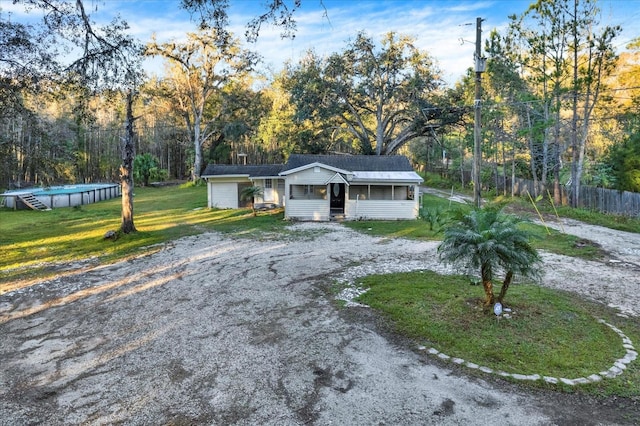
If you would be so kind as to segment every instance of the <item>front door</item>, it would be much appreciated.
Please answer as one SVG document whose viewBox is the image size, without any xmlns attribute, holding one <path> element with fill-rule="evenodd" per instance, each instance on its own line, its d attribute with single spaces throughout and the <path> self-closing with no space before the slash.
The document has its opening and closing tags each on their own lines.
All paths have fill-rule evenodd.
<svg viewBox="0 0 640 426">
<path fill-rule="evenodd" d="M 330 214 L 344 214 L 345 198 L 345 183 L 330 183 Z"/>
<path fill-rule="evenodd" d="M 264 182 L 263 194 L 262 198 L 265 203 L 269 203 L 274 202 L 274 196 L 273 183 L 272 179 L 265 179 Z"/>
</svg>

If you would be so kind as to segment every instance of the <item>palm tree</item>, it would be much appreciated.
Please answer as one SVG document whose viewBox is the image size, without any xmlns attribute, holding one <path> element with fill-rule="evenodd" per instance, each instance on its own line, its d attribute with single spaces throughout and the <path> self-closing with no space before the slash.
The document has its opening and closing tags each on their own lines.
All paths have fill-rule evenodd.
<svg viewBox="0 0 640 426">
<path fill-rule="evenodd" d="M 255 198 L 262 197 L 263 193 L 263 189 L 258 186 L 253 185 L 242 189 L 240 195 L 242 200 L 251 202 L 251 206 L 254 218 L 257 214 L 255 208 Z"/>
<path fill-rule="evenodd" d="M 541 260 L 537 252 L 529 243 L 530 234 L 517 225 L 523 221 L 514 215 L 508 215 L 497 209 L 488 207 L 481 209 L 475 209 L 460 218 L 458 222 L 445 230 L 443 242 L 439 245 L 438 250 L 441 259 L 447 263 L 457 265 L 462 265 L 475 269 L 479 268 L 485 295 L 485 306 L 493 305 L 497 301 L 502 303 L 515 273 L 528 278 L 537 278 L 541 275 L 539 266 Z M 493 282 L 494 272 L 503 271 L 505 275 L 499 295 L 496 300 L 493 290 Z"/>
</svg>

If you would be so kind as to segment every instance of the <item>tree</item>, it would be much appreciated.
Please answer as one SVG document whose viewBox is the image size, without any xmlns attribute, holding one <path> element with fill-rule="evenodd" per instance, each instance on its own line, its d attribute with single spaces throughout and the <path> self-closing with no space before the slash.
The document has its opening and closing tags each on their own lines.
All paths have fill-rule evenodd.
<svg viewBox="0 0 640 426">
<path fill-rule="evenodd" d="M 126 93 L 126 112 L 125 135 L 122 146 L 123 163 L 120 168 L 122 189 L 122 216 L 121 231 L 127 233 L 136 231 L 133 221 L 133 158 L 135 154 L 133 121 L 135 121 L 132 111 L 135 93 L 142 80 L 141 55 L 141 46 L 127 32 L 129 28 L 127 22 L 117 18 L 109 24 L 102 27 L 95 27 L 81 0 L 21 0 L 24 5 L 44 11 L 43 26 L 64 46 L 70 46 L 79 50 L 79 55 L 69 63 L 62 66 L 65 78 L 82 86 L 90 87 L 96 91 L 120 90 Z M 59 64 L 66 60 L 61 55 L 56 59 Z"/>
<path fill-rule="evenodd" d="M 267 106 L 268 111 L 259 124 L 257 138 L 259 143 L 266 151 L 270 153 L 270 162 L 277 163 L 284 163 L 290 154 L 296 150 L 296 137 L 301 127 L 301 123 L 294 120 L 295 110 L 291 102 L 288 94 L 284 88 L 286 76 L 284 72 L 280 72 L 274 79 L 270 86 L 263 90 L 264 99 L 271 104 Z"/>
<path fill-rule="evenodd" d="M 592 112 L 600 97 L 604 80 L 614 69 L 616 58 L 612 42 L 621 30 L 620 26 L 613 27 L 605 26 L 600 34 L 594 34 L 594 28 L 598 23 L 595 17 L 598 11 L 595 5 L 595 0 L 573 0 L 573 8 L 566 12 L 572 17 L 571 39 L 572 63 L 572 99 L 571 142 L 572 158 L 570 203 L 572 207 L 578 207 L 581 181 L 583 172 L 586 147 L 589 136 Z"/>
<path fill-rule="evenodd" d="M 333 54 L 324 61 L 311 52 L 296 66 L 289 70 L 291 84 L 288 89 L 296 106 L 298 119 L 319 120 L 350 134 L 356 142 L 361 153 L 368 154 L 392 154 L 410 140 L 424 134 L 424 109 L 432 106 L 427 99 L 440 87 L 438 71 L 430 55 L 414 47 L 412 38 L 391 32 L 383 37 L 379 51 L 371 38 L 361 32 L 342 52 Z"/>
<path fill-rule="evenodd" d="M 530 165 L 533 180 L 546 186 L 548 179 L 553 178 L 554 197 L 556 203 L 561 203 L 560 176 L 561 156 L 565 149 L 562 143 L 562 121 L 563 101 L 568 89 L 566 83 L 568 79 L 567 73 L 568 37 L 569 25 L 566 13 L 566 2 L 540 0 L 529 7 L 520 17 L 512 16 L 507 38 L 511 43 L 503 53 L 512 58 L 514 69 L 519 69 L 526 86 L 527 99 L 518 107 L 530 152 Z"/>
<path fill-rule="evenodd" d="M 134 174 L 135 180 L 141 181 L 143 186 L 148 186 L 151 175 L 153 169 L 157 167 L 157 159 L 148 153 L 144 153 L 146 154 L 136 155 L 134 159 Z"/>
<path fill-rule="evenodd" d="M 484 306 L 489 306 L 498 301 L 502 303 L 515 274 L 529 278 L 537 278 L 540 274 L 540 266 L 541 260 L 537 252 L 529 243 L 530 234 L 518 226 L 521 221 L 518 217 L 505 214 L 494 208 L 489 207 L 481 209 L 475 209 L 461 217 L 459 221 L 445 229 L 443 242 L 437 248 L 441 259 L 449 264 L 465 266 L 471 269 L 479 269 L 481 279 L 485 294 Z M 504 272 L 504 277 L 499 295 L 495 297 L 493 287 L 494 275 L 500 270 Z"/>
<path fill-rule="evenodd" d="M 268 23 L 276 26 L 281 27 L 281 37 L 294 38 L 296 29 L 296 22 L 293 16 L 294 12 L 300 8 L 303 0 L 268 0 L 264 5 L 263 12 L 250 20 L 247 24 L 247 29 L 245 33 L 246 38 L 250 41 L 256 41 L 263 24 Z M 225 38 L 229 36 L 226 28 L 228 25 L 228 16 L 227 12 L 228 4 L 228 0 L 181 0 L 181 7 L 190 12 L 198 18 L 200 29 L 204 30 L 214 28 L 218 36 L 218 40 L 223 43 Z M 318 0 L 321 4 L 323 0 Z"/>
<path fill-rule="evenodd" d="M 338 131 L 340 124 L 330 119 L 322 120 L 296 118 L 296 107 L 288 90 L 295 82 L 290 79 L 286 71 L 277 74 L 269 86 L 261 91 L 261 98 L 269 103 L 265 108 L 266 112 L 261 120 L 257 135 L 257 141 L 259 148 L 266 151 L 266 161 L 271 162 L 285 162 L 291 153 L 322 154 L 327 154 L 331 152 L 358 153 L 348 141 L 346 133 Z"/>
<path fill-rule="evenodd" d="M 611 167 L 612 173 L 615 179 L 615 185 L 617 189 L 627 191 L 640 192 L 640 132 L 636 131 L 626 138 L 623 142 L 611 146 L 606 159 L 606 164 Z"/>
<path fill-rule="evenodd" d="M 250 201 L 253 215 L 254 217 L 258 214 L 255 209 L 255 199 L 263 196 L 263 190 L 260 186 L 251 185 L 253 186 L 246 187 L 240 192 L 240 196 L 243 201 Z"/>
<path fill-rule="evenodd" d="M 34 178 L 38 176 L 38 166 L 46 158 L 46 154 L 39 156 L 41 146 L 47 134 L 45 128 L 49 123 L 38 116 L 38 109 L 32 100 L 40 100 L 38 95 L 41 89 L 58 72 L 58 65 L 51 53 L 52 38 L 46 29 L 3 19 L 4 15 L 0 14 L 0 129 L 0 188 L 6 184 L 8 188 L 13 182 L 25 180 L 36 183 Z"/>
<path fill-rule="evenodd" d="M 573 207 L 578 206 L 579 192 L 583 172 L 587 142 L 591 136 L 592 116 L 595 107 L 600 101 L 604 82 L 613 69 L 616 58 L 612 41 L 620 31 L 620 27 L 598 27 L 598 11 L 594 0 L 538 0 L 520 17 L 513 16 L 509 29 L 509 35 L 517 49 L 509 49 L 509 55 L 515 50 L 516 63 L 522 67 L 530 92 L 537 97 L 541 128 L 537 125 L 531 129 L 542 129 L 541 182 L 545 183 L 548 168 L 553 172 L 555 201 L 560 202 L 559 179 L 563 153 L 568 149 L 571 162 L 571 181 L 570 202 Z M 563 143 L 565 138 L 569 140 L 568 146 Z"/>
<path fill-rule="evenodd" d="M 204 114 L 212 124 L 211 129 L 211 136 L 203 147 L 208 149 L 208 155 L 203 155 L 206 161 L 222 164 L 238 162 L 238 153 L 248 154 L 245 160 L 252 164 L 259 164 L 267 162 L 273 162 L 280 160 L 265 152 L 262 145 L 255 140 L 258 136 L 261 119 L 269 112 L 269 106 L 264 93 L 264 89 L 257 91 L 252 87 L 256 81 L 249 75 L 239 76 L 228 83 L 219 94 L 208 103 Z"/>
<path fill-rule="evenodd" d="M 640 36 L 626 45 L 626 51 L 620 54 L 614 75 L 610 85 L 615 85 L 617 94 L 616 101 L 619 103 L 623 113 L 619 120 L 627 128 L 634 126 L 638 127 L 639 118 L 637 113 L 640 102 L 640 87 L 637 82 L 640 81 Z"/>
<path fill-rule="evenodd" d="M 197 33 L 188 33 L 186 42 L 182 43 L 171 42 L 159 44 L 154 40 L 147 45 L 146 55 L 165 57 L 170 64 L 166 81 L 170 89 L 169 94 L 175 99 L 186 126 L 191 136 L 194 149 L 194 160 L 191 180 L 196 181 L 200 178 L 203 165 L 202 149 L 204 144 L 211 136 L 215 130 L 216 121 L 208 118 L 205 114 L 207 104 L 215 97 L 220 95 L 225 86 L 233 79 L 241 76 L 251 70 L 257 59 L 256 55 L 239 47 L 239 41 L 228 36 L 221 42 L 219 34 L 214 28 Z"/>
<path fill-rule="evenodd" d="M 138 126 L 139 130 L 140 150 L 150 153 L 159 159 L 159 167 L 167 171 L 167 176 L 176 179 L 182 179 L 191 173 L 193 161 L 187 155 L 192 149 L 192 139 L 184 126 L 184 120 L 178 110 L 178 105 L 175 99 L 170 96 L 170 88 L 166 81 L 156 76 L 149 79 L 141 89 L 141 94 L 143 110 Z"/>
<path fill-rule="evenodd" d="M 131 90 L 127 93 L 126 104 L 125 135 L 123 139 L 122 148 L 122 164 L 120 168 L 120 172 L 122 193 L 121 231 L 126 234 L 136 232 L 134 221 L 134 210 L 133 197 L 134 181 L 133 164 L 135 156 L 134 134 L 133 125 L 135 120 L 132 109 L 133 101 L 133 91 Z"/>
</svg>

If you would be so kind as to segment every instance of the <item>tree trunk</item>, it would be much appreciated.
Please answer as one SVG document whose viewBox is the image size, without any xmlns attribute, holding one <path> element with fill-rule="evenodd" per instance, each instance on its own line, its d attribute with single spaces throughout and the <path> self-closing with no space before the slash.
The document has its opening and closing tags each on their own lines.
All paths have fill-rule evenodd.
<svg viewBox="0 0 640 426">
<path fill-rule="evenodd" d="M 379 104 L 377 114 L 376 137 L 376 155 L 381 155 L 383 151 L 384 139 L 384 125 L 382 117 L 382 106 Z"/>
<path fill-rule="evenodd" d="M 572 114 L 570 139 L 572 152 L 571 183 L 570 206 L 577 209 L 579 203 L 579 195 L 580 185 L 578 172 L 579 162 L 579 153 L 577 129 L 578 117 L 578 91 L 579 87 L 578 58 L 578 52 L 579 48 L 578 39 L 578 35 L 577 10 L 578 2 L 574 1 L 574 19 L 572 23 L 573 41 L 573 61 L 572 65 L 573 69 L 572 94 Z"/>
<path fill-rule="evenodd" d="M 134 224 L 133 193 L 134 184 L 133 177 L 133 163 L 135 155 L 134 134 L 133 126 L 134 120 L 132 112 L 133 95 L 131 89 L 127 94 L 125 134 L 122 150 L 122 156 L 123 162 L 120 168 L 120 173 L 122 192 L 122 213 L 121 232 L 126 234 L 136 232 Z"/>
<path fill-rule="evenodd" d="M 484 280 L 483 278 L 483 286 L 485 294 L 485 298 L 484 305 L 486 306 L 490 306 L 494 304 L 495 302 L 495 297 L 493 293 L 493 285 L 491 280 Z"/>
<path fill-rule="evenodd" d="M 194 135 L 193 133 L 194 141 L 194 163 L 192 175 L 192 179 L 194 183 L 200 179 L 200 175 L 202 166 L 202 151 L 201 138 L 200 121 L 200 117 L 196 116 L 194 123 Z"/>
<path fill-rule="evenodd" d="M 531 119 L 531 115 L 529 110 L 527 107 L 526 111 L 528 131 L 527 143 L 528 143 L 530 154 L 530 168 L 534 183 L 534 188 L 538 188 L 538 173 L 537 169 L 535 147 L 534 143 L 533 128 L 533 124 Z"/>
<path fill-rule="evenodd" d="M 481 277 L 485 294 L 485 298 L 484 305 L 489 307 L 495 303 L 495 299 L 493 291 L 492 276 L 491 266 L 482 266 L 481 271 Z"/>
<path fill-rule="evenodd" d="M 505 278 L 502 285 L 500 292 L 498 296 L 497 301 L 501 303 L 502 304 L 508 290 L 508 289 L 513 277 L 513 272 L 509 270 L 506 274 Z"/>
<path fill-rule="evenodd" d="M 555 205 L 562 205 L 562 193 L 560 181 L 560 163 L 561 159 L 560 152 L 560 116 L 557 112 L 554 134 L 554 150 L 552 154 L 554 158 L 553 163 L 553 178 L 554 200 Z M 559 112 L 560 106 L 559 101 L 556 107 Z"/>
<path fill-rule="evenodd" d="M 515 144 L 512 144 L 512 150 L 511 157 L 512 161 L 511 166 L 511 198 L 515 198 L 515 184 L 514 186 L 515 180 L 515 167 L 516 161 L 515 148 Z"/>
</svg>

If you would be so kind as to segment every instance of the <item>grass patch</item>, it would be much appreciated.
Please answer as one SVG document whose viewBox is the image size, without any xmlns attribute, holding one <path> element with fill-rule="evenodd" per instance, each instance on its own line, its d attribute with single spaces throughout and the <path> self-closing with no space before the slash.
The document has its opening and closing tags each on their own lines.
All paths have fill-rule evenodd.
<svg viewBox="0 0 640 426">
<path fill-rule="evenodd" d="M 452 216 L 460 212 L 470 212 L 471 206 L 449 201 L 444 198 L 429 194 L 423 194 L 421 211 L 422 217 L 416 220 L 396 220 L 392 221 L 374 220 L 369 220 L 345 222 L 344 225 L 354 230 L 370 235 L 388 237 L 428 240 L 441 240 L 443 228 L 446 222 L 450 220 Z M 433 216 L 439 216 L 439 221 L 428 217 Z M 438 222 L 437 226 L 434 226 L 434 222 Z"/>
<path fill-rule="evenodd" d="M 554 229 L 549 228 L 547 229 L 543 226 L 526 222 L 519 225 L 529 231 L 532 237 L 531 244 L 534 248 L 568 256 L 577 257 L 589 260 L 595 260 L 603 258 L 605 254 L 603 250 L 595 243 L 572 235 L 562 233 Z"/>
<path fill-rule="evenodd" d="M 618 215 L 605 214 L 594 211 L 581 208 L 573 208 L 566 206 L 555 206 L 559 216 L 573 219 L 590 224 L 602 226 L 613 229 L 635 233 L 640 233 L 640 218 L 636 218 Z M 537 214 L 527 197 L 517 197 L 513 198 L 500 198 L 509 202 L 509 208 L 521 214 L 525 213 L 532 217 L 537 217 Z M 546 198 L 535 204 L 542 214 L 551 220 L 555 220 L 556 213 L 549 200 Z"/>
<path fill-rule="evenodd" d="M 419 344 L 435 348 L 445 354 L 509 373 L 532 374 L 569 378 L 585 377 L 606 370 L 626 354 L 620 337 L 608 327 L 598 322 L 596 318 L 603 318 L 621 328 L 633 340 L 638 341 L 637 325 L 629 320 L 626 324 L 604 307 L 578 299 L 575 295 L 531 285 L 518 285 L 512 288 L 505 305 L 513 309 L 512 318 L 497 320 L 493 314 L 484 312 L 480 301 L 483 295 L 481 287 L 470 287 L 468 279 L 461 276 L 444 276 L 428 271 L 371 276 L 361 279 L 358 285 L 370 289 L 358 299 L 382 313 L 391 320 L 398 332 L 413 339 Z M 630 397 L 640 395 L 640 371 L 633 362 L 621 377 L 586 386 L 591 393 L 624 395 Z M 536 385 L 547 385 L 540 381 Z"/>
<path fill-rule="evenodd" d="M 345 226 L 363 233 L 376 236 L 425 240 L 442 240 L 444 228 L 448 222 L 457 215 L 467 213 L 472 209 L 472 205 L 452 202 L 448 199 L 425 193 L 422 197 L 422 217 L 416 220 L 396 221 L 367 221 L 345 222 Z M 537 224 L 525 222 L 521 225 L 531 233 L 532 238 L 531 243 L 536 249 L 544 250 L 554 253 L 591 260 L 599 259 L 604 256 L 603 251 L 593 243 L 572 235 L 562 233 L 556 230 Z M 429 217 L 429 212 L 438 212 L 438 226 L 434 226 Z M 519 203 L 520 208 L 516 209 L 517 214 L 532 218 L 531 212 L 522 208 Z M 499 200 L 500 204 L 505 204 L 505 200 Z M 515 210 L 508 207 L 507 212 Z"/>
<path fill-rule="evenodd" d="M 559 208 L 558 209 L 558 214 L 563 217 L 572 218 L 586 223 L 603 226 L 613 229 L 635 233 L 640 233 L 640 219 L 625 216 L 617 215 L 604 214 L 580 208 L 578 209 L 574 209 L 564 206 Z M 545 212 L 548 212 L 549 207 L 544 206 Z"/>
<path fill-rule="evenodd" d="M 442 238 L 440 230 L 430 230 L 425 221 L 419 219 L 408 221 L 364 221 L 344 222 L 344 225 L 354 230 L 368 235 L 398 238 L 403 238 L 427 240 L 439 240 Z"/>
<path fill-rule="evenodd" d="M 66 264 L 91 257 L 95 263 L 109 263 L 134 254 L 138 255 L 154 250 L 154 246 L 173 239 L 212 230 L 240 236 L 246 235 L 257 236 L 285 232 L 286 223 L 281 210 L 259 213 L 257 217 L 253 217 L 250 209 L 222 210 L 203 208 L 207 203 L 206 187 L 193 186 L 182 188 L 174 186 L 159 188 L 136 188 L 134 200 L 134 222 L 138 232 L 128 235 L 121 234 L 115 241 L 102 239 L 108 230 L 117 230 L 120 226 L 121 202 L 120 198 L 82 206 L 78 208 L 63 208 L 46 211 L 0 209 L 0 248 L 3 254 L 0 258 L 0 284 L 20 280 L 52 275 Z"/>
</svg>

